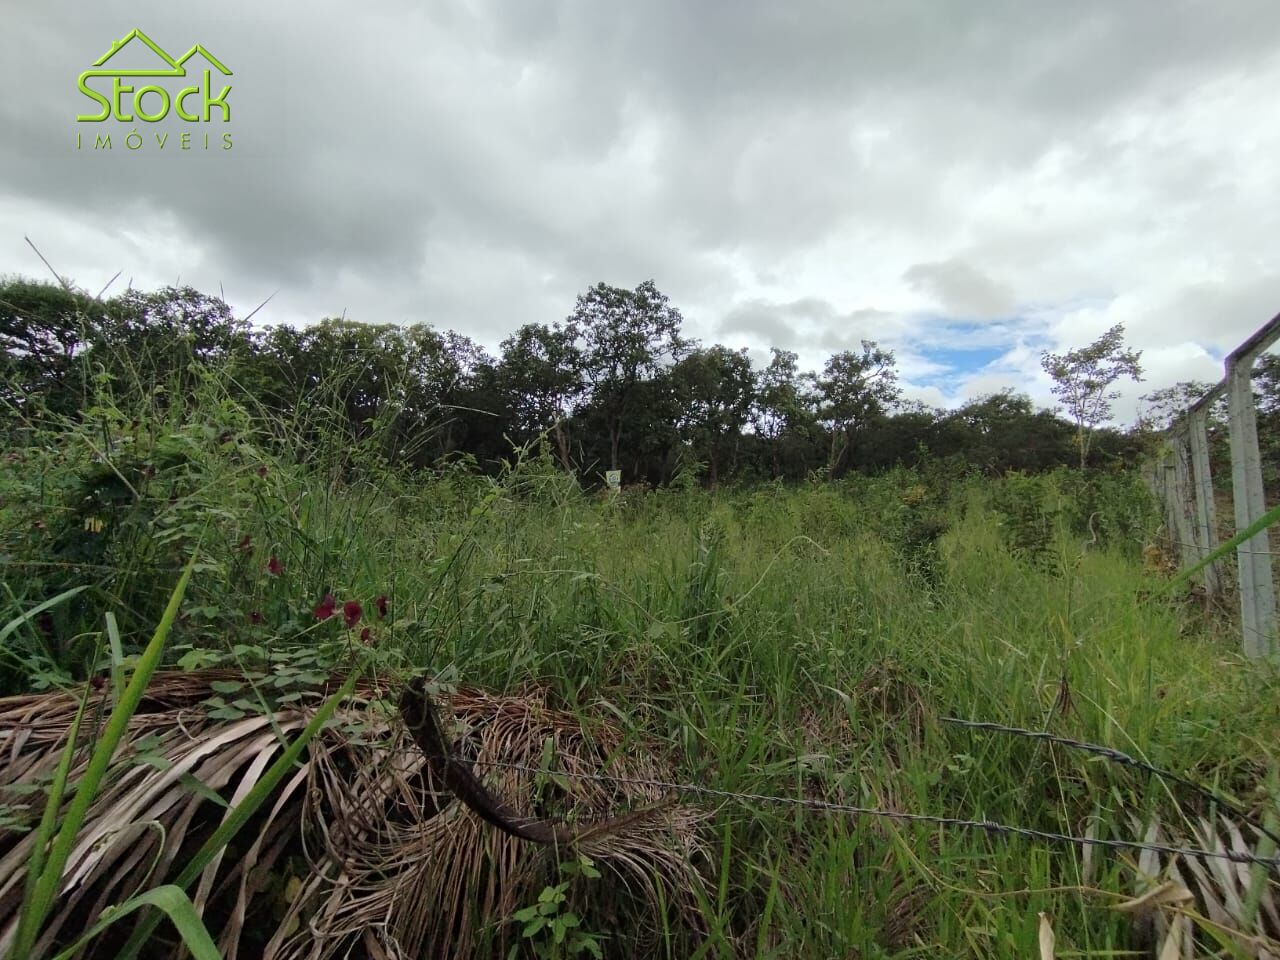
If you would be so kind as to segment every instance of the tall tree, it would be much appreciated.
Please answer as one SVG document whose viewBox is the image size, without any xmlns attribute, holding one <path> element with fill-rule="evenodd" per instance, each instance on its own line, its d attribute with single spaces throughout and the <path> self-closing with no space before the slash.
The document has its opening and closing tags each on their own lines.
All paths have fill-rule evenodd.
<svg viewBox="0 0 1280 960">
<path fill-rule="evenodd" d="M 313 457 L 327 439 L 340 435 L 349 443 L 366 443 L 376 436 L 384 455 L 395 460 L 407 434 L 425 434 L 429 428 L 420 417 L 421 407 L 413 365 L 415 329 L 389 324 L 366 324 L 346 319 L 326 319 L 302 329 L 279 325 L 259 334 L 255 371 L 257 381 L 252 387 L 256 398 L 288 421 L 306 448 L 297 452 L 301 457 Z"/>
<path fill-rule="evenodd" d="M 703 349 L 695 349 L 676 364 L 671 373 L 677 413 L 677 426 L 683 438 L 692 443 L 698 456 L 706 458 L 709 482 L 713 487 L 718 483 L 721 466 L 731 444 L 738 439 L 748 419 L 754 398 L 754 378 L 746 348 L 734 351 L 719 345 Z"/>
<path fill-rule="evenodd" d="M 1139 398 L 1141 406 L 1138 419 L 1138 428 L 1149 431 L 1163 431 L 1169 429 L 1187 409 L 1209 391 L 1211 384 L 1199 381 L 1180 381 L 1172 386 L 1159 389 L 1143 395 Z M 1225 397 L 1211 405 L 1210 416 L 1215 420 L 1225 407 Z M 1255 379 L 1255 390 L 1259 382 Z"/>
<path fill-rule="evenodd" d="M 797 353 L 774 347 L 769 365 L 758 374 L 751 417 L 752 426 L 756 434 L 767 445 L 772 475 L 776 479 L 783 475 L 782 453 L 784 446 L 784 437 L 789 433 L 805 433 L 806 445 L 814 423 L 812 398 L 805 395 L 805 380 L 798 367 Z"/>
<path fill-rule="evenodd" d="M 157 387 L 167 387 L 176 392 L 185 393 L 196 383 L 188 368 L 192 361 L 210 366 L 246 357 L 251 348 L 249 323 L 234 316 L 229 305 L 217 297 L 209 296 L 189 287 L 168 287 L 149 293 L 131 289 L 107 301 L 105 314 L 92 347 L 93 360 L 107 371 L 147 392 Z"/>
<path fill-rule="evenodd" d="M 846 350 L 834 355 L 826 362 L 822 374 L 813 379 L 820 398 L 819 417 L 828 427 L 832 438 L 827 466 L 833 476 L 837 473 L 860 428 L 872 417 L 879 414 L 900 396 L 893 353 L 880 349 L 874 341 L 862 340 L 860 352 Z"/>
<path fill-rule="evenodd" d="M 1036 411 L 1030 396 L 1007 390 L 973 399 L 945 418 L 944 422 L 950 427 L 958 450 L 968 462 L 990 473 L 999 474 L 1014 470 L 1038 471 L 1069 460 L 1072 455 L 1072 433 L 1070 425 L 1047 410 Z"/>
<path fill-rule="evenodd" d="M 566 471 L 573 471 L 567 417 L 584 390 L 581 352 L 575 343 L 573 331 L 561 325 L 526 324 L 501 344 L 501 356 L 497 373 L 500 388 L 506 392 L 514 415 L 516 431 L 522 442 L 549 430 L 555 444 L 557 456 Z"/>
<path fill-rule="evenodd" d="M 24 416 L 31 410 L 31 403 L 38 398 L 46 409 L 67 414 L 83 403 L 82 383 L 75 357 L 83 349 L 91 301 L 86 293 L 53 283 L 17 278 L 0 279 L 0 345 L 4 348 L 0 362 L 0 402 L 11 412 Z"/>
<path fill-rule="evenodd" d="M 440 434 L 441 456 L 464 448 L 465 438 L 477 428 L 479 419 L 492 419 L 494 412 L 487 409 L 489 403 L 477 403 L 479 388 L 496 363 L 483 347 L 464 335 L 448 329 L 441 336 L 441 350 L 431 358 L 433 362 L 429 375 L 436 389 L 437 401 L 443 420 Z"/>
<path fill-rule="evenodd" d="M 1041 353 L 1041 366 L 1054 382 L 1053 393 L 1063 403 L 1076 426 L 1080 469 L 1085 468 L 1094 429 L 1111 418 L 1112 402 L 1121 395 L 1113 387 L 1121 378 L 1128 377 L 1139 383 L 1142 379 L 1141 352 L 1124 348 L 1124 325 L 1118 323 L 1091 344 L 1062 354 Z"/>
<path fill-rule="evenodd" d="M 1252 383 L 1259 413 L 1268 416 L 1280 414 L 1280 355 L 1267 353 L 1257 358 L 1252 375 Z"/>
<path fill-rule="evenodd" d="M 618 469 L 620 444 L 629 420 L 642 402 L 643 384 L 654 379 L 682 356 L 686 346 L 680 336 L 682 316 L 650 279 L 631 291 L 599 283 L 577 298 L 576 310 L 565 322 L 581 351 L 584 375 L 590 386 L 590 403 L 602 417 L 608 437 L 610 468 Z"/>
</svg>

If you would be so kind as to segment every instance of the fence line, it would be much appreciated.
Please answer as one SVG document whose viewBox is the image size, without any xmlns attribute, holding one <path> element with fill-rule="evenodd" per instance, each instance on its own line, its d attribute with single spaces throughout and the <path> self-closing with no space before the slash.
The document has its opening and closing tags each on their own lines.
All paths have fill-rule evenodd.
<svg viewBox="0 0 1280 960">
<path fill-rule="evenodd" d="M 914 813 L 808 798 L 731 791 L 693 783 L 580 771 L 552 771 L 543 766 L 496 760 L 466 759 L 444 744 L 444 763 L 511 770 L 537 776 L 553 776 L 613 785 L 642 786 L 684 796 L 699 796 L 739 802 L 789 806 L 819 811 L 985 831 L 989 834 L 1021 837 L 1044 842 L 1110 849 L 1148 851 L 1170 856 L 1225 860 L 1240 864 L 1263 865 L 1280 874 L 1280 854 L 1265 856 L 1242 849 L 1225 847 L 1219 842 L 1216 850 L 1146 841 L 1080 836 L 982 820 Z M 975 730 L 1016 736 L 1052 743 L 1100 756 L 1109 762 L 1142 770 L 1165 780 L 1186 786 L 1236 816 L 1275 844 L 1280 837 L 1238 805 L 1201 784 L 1110 747 L 1049 733 L 989 722 L 940 717 L 942 723 Z"/>
<path fill-rule="evenodd" d="M 1168 538 L 1170 544 L 1180 548 L 1195 549 L 1199 549 L 1199 544 L 1192 542 L 1188 542 L 1180 541 L 1172 537 Z M 1276 556 L 1280 556 L 1280 551 L 1275 550 L 1261 551 L 1246 551 L 1243 544 L 1241 549 L 1237 551 L 1237 555 L 1243 552 L 1247 552 L 1255 555 Z M 1133 538 L 1135 542 L 1142 543 L 1147 543 L 1140 538 Z"/>
<path fill-rule="evenodd" d="M 1166 444 L 1148 473 L 1149 486 L 1164 503 L 1166 525 L 1170 539 L 1179 552 L 1181 568 L 1191 567 L 1209 555 L 1219 542 L 1207 430 L 1209 409 L 1222 397 L 1227 397 L 1234 523 L 1236 531 L 1243 531 L 1267 512 L 1256 423 L 1256 403 L 1252 389 L 1252 373 L 1256 359 L 1280 338 L 1280 313 L 1253 334 L 1226 358 L 1224 378 L 1179 414 L 1165 436 Z M 1238 546 L 1236 578 L 1240 600 L 1243 651 L 1252 659 L 1277 656 L 1277 602 L 1268 532 L 1265 528 Z M 1226 570 L 1215 561 L 1196 576 L 1210 596 L 1222 593 Z"/>
<path fill-rule="evenodd" d="M 807 798 L 731 791 L 695 784 L 640 777 L 630 777 L 579 771 L 552 771 L 527 764 L 494 760 L 477 760 L 452 757 L 451 762 L 521 772 L 537 776 L 550 776 L 608 784 L 648 787 L 682 795 L 698 796 L 738 802 L 789 806 L 830 813 L 839 813 L 947 827 L 982 830 L 990 834 L 1021 837 L 1045 842 L 1123 850 L 1151 851 L 1162 855 L 1224 860 L 1236 863 L 1266 866 L 1280 874 L 1280 855 L 1264 856 L 1247 851 L 1224 847 L 1214 850 L 1143 841 L 1082 836 L 1040 830 L 992 821 L 913 813 Z"/>
<path fill-rule="evenodd" d="M 940 717 L 942 723 L 980 731 L 997 733 L 1056 744 L 1069 748 L 1103 757 L 1110 762 L 1150 773 L 1164 780 L 1184 786 L 1241 819 L 1279 845 L 1280 836 L 1239 805 L 1202 784 L 1174 772 L 1156 766 L 1114 748 L 1050 733 L 985 721 L 973 721 L 950 717 Z"/>
</svg>

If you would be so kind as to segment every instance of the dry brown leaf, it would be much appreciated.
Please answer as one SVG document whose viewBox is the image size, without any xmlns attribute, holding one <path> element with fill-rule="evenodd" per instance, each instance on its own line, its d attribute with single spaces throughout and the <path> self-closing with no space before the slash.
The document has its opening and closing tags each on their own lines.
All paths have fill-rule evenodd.
<svg viewBox="0 0 1280 960">
<path fill-rule="evenodd" d="M 1190 919 L 1184 915 L 1178 915 L 1170 925 L 1168 933 L 1163 942 L 1157 960 L 1181 960 L 1184 952 L 1188 952 L 1191 945 Z"/>
<path fill-rule="evenodd" d="M 1055 949 L 1056 937 L 1048 914 L 1042 911 L 1038 913 L 1039 921 L 1039 927 L 1038 936 L 1040 960 L 1055 960 Z"/>
<path fill-rule="evenodd" d="M 1114 906 L 1113 909 L 1121 912 L 1136 913 L 1154 910 L 1164 906 L 1179 905 L 1193 901 L 1194 895 L 1186 887 L 1173 881 L 1167 881 L 1136 898 Z"/>
<path fill-rule="evenodd" d="M 323 959 L 361 952 L 386 958 L 504 956 L 514 934 L 509 915 L 532 901 L 555 869 L 554 856 L 494 830 L 429 782 L 419 750 L 377 701 L 392 694 L 367 683 L 312 743 L 299 769 L 253 818 L 251 830 L 204 873 L 193 892 L 217 934 L 223 955 Z M 187 785 L 191 776 L 231 801 L 247 792 L 284 747 L 276 729 L 288 738 L 301 729 L 325 694 L 323 688 L 269 717 L 252 715 L 233 721 L 210 720 L 200 705 L 227 671 L 158 674 L 87 817 L 68 864 L 67 885 L 41 942 L 42 949 L 71 936 L 106 905 L 171 878 L 226 811 Z M 701 832 L 704 811 L 674 806 L 660 817 L 583 846 L 605 876 L 583 886 L 575 910 L 590 910 L 593 902 L 622 928 L 655 937 L 664 924 L 695 938 L 705 931 L 696 891 L 709 889 L 697 866 L 710 860 Z M 612 725 L 594 722 L 589 735 L 576 716 L 550 709 L 541 690 L 501 697 L 465 689 L 452 698 L 452 716 L 467 730 L 462 751 L 471 759 L 539 766 L 547 742 L 559 772 L 670 780 L 672 775 Z M 78 704 L 73 695 L 55 693 L 0 700 L 0 754 L 14 761 L 0 766 L 0 790 L 48 777 L 56 766 Z M 499 793 L 533 812 L 593 820 L 655 799 L 650 789 L 579 778 L 548 782 L 525 772 L 481 765 L 476 769 Z M 0 956 L 13 934 L 33 835 L 0 830 Z M 134 761 L 133 746 L 146 740 L 168 769 Z M 87 767 L 88 748 L 74 757 L 69 781 L 74 785 Z M 359 740 L 346 733 L 348 722 L 362 726 Z M 270 905 L 283 902 L 284 915 L 272 915 Z M 28 807 L 38 817 L 39 795 Z"/>
</svg>

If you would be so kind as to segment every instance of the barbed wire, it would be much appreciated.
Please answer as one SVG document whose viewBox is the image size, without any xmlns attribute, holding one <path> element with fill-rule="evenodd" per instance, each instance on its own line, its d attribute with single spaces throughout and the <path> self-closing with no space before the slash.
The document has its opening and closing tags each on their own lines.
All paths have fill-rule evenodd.
<svg viewBox="0 0 1280 960">
<path fill-rule="evenodd" d="M 872 807 L 814 799 L 732 791 L 695 784 L 640 777 L 626 777 L 600 773 L 555 771 L 520 763 L 492 760 L 467 760 L 453 755 L 451 761 L 492 768 L 511 770 L 539 776 L 562 777 L 605 784 L 647 787 L 683 795 L 707 797 L 736 802 L 787 806 L 818 811 L 966 829 L 981 830 L 992 835 L 1015 836 L 1043 842 L 1126 850 L 1147 851 L 1170 856 L 1225 860 L 1236 863 L 1266 866 L 1280 874 L 1280 856 L 1265 856 L 1233 849 L 1212 850 L 1143 841 L 1079 836 L 989 821 L 895 811 Z"/>
<path fill-rule="evenodd" d="M 1280 556 L 1280 551 L 1268 550 L 1253 550 L 1241 549 L 1242 545 L 1231 552 L 1234 555 L 1275 556 Z M 1194 542 L 1188 542 L 1174 539 L 1170 537 L 1164 537 L 1173 546 L 1189 548 L 1200 551 L 1209 552 L 1201 545 Z M 1209 549 L 1217 546 L 1217 544 L 1212 544 Z M 1134 538 L 1132 539 L 1138 540 L 1141 538 Z"/>
<path fill-rule="evenodd" d="M 1204 785 L 1181 775 L 1140 760 L 1114 748 L 1049 733 L 989 722 L 964 720 L 957 717 L 939 717 L 941 722 L 960 727 L 1017 736 L 1056 744 L 1069 748 L 1101 756 L 1112 762 L 1145 771 L 1170 782 L 1174 782 L 1189 788 L 1238 817 L 1280 845 L 1280 836 L 1273 832 L 1242 807 Z"/>
</svg>

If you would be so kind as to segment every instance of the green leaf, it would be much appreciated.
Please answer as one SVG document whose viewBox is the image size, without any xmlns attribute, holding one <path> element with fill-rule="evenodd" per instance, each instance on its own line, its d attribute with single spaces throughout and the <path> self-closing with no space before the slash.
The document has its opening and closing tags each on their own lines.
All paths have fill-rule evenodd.
<svg viewBox="0 0 1280 960">
<path fill-rule="evenodd" d="M 154 752 L 161 746 L 162 742 L 161 738 L 156 734 L 152 733 L 144 736 L 133 742 L 133 746 L 135 753 L 141 754 Z"/>
<path fill-rule="evenodd" d="M 330 720 L 340 704 L 350 696 L 363 671 L 354 668 L 341 688 L 323 703 L 300 734 L 291 742 L 238 804 L 229 809 L 222 822 L 190 859 L 173 883 L 181 890 L 185 890 L 203 871 L 218 853 L 230 843 L 262 804 L 271 797 L 282 779 L 291 771 L 308 744 Z M 142 920 L 118 955 L 118 960 L 133 960 L 149 938 L 158 921 L 155 917 Z"/>
<path fill-rule="evenodd" d="M 15 958 L 32 956 L 35 941 L 53 905 L 66 863 L 75 840 L 126 730 L 129 721 L 138 708 L 152 675 L 161 662 L 166 639 L 177 616 L 191 576 L 195 559 L 193 555 L 173 592 L 152 638 L 139 659 L 137 668 L 113 709 L 65 814 L 46 863 L 42 864 L 38 878 L 29 888 L 23 904 L 12 954 Z M 51 794 L 44 818 L 51 821 L 57 808 L 53 804 L 58 797 Z M 74 725 L 69 737 L 68 753 L 64 754 L 69 767 L 69 753 L 76 731 Z"/>
<path fill-rule="evenodd" d="M 105 616 L 109 646 L 111 657 L 111 671 L 113 698 L 118 701 L 125 687 L 123 667 L 125 660 L 121 638 L 117 622 L 113 613 L 107 612 Z"/>
<path fill-rule="evenodd" d="M 91 940 L 113 923 L 146 906 L 153 906 L 164 912 L 178 931 L 187 949 L 196 960 L 222 960 L 221 954 L 186 893 L 176 885 L 164 885 L 134 896 L 118 907 L 109 907 L 104 910 L 98 922 L 93 925 L 80 940 L 58 955 L 53 960 L 68 960 L 75 955 Z"/>
<path fill-rule="evenodd" d="M 57 815 L 60 810 L 80 728 L 88 701 L 89 690 L 86 686 L 69 731 L 68 737 L 55 772 L 27 868 L 25 889 L 17 936 L 18 943 L 26 942 L 25 937 L 33 941 L 48 910 L 46 905 L 44 914 L 36 916 L 36 904 L 40 903 L 40 885 L 46 869 L 45 859 L 56 827 Z M 13 957 L 25 956 L 15 949 Z M 60 862 L 58 876 L 62 873 Z"/>
<path fill-rule="evenodd" d="M 229 694 L 237 692 L 244 688 L 244 683 L 240 681 L 218 680 L 213 681 L 209 684 L 210 688 L 219 693 Z"/>
<path fill-rule="evenodd" d="M 0 648 L 2 648 L 7 637 L 25 623 L 47 610 L 87 589 L 85 585 L 65 591 L 39 604 L 10 621 L 0 630 Z"/>
<path fill-rule="evenodd" d="M 179 778 L 179 782 L 198 795 L 212 802 L 225 809 L 229 809 L 229 804 L 219 793 L 192 774 L 188 772 L 182 774 Z"/>
<path fill-rule="evenodd" d="M 219 663 L 221 659 L 219 654 L 212 651 L 200 649 L 193 649 L 178 659 L 177 664 L 180 668 L 186 671 L 194 671 L 206 666 Z"/>
<path fill-rule="evenodd" d="M 537 935 L 546 925 L 546 921 L 541 917 L 536 917 L 527 923 L 523 928 L 521 934 L 522 938 L 531 938 Z"/>
<path fill-rule="evenodd" d="M 134 760 L 135 763 L 149 765 L 162 772 L 172 768 L 173 764 L 168 758 L 160 754 L 152 753 L 135 753 Z"/>
<path fill-rule="evenodd" d="M 1230 551 L 1280 520 L 1280 504 L 1265 513 L 1250 525 L 1222 544 L 1193 566 L 1181 572 L 1167 583 L 1166 589 L 1171 591 L 1181 584 L 1186 582 L 1201 570 Z"/>
</svg>

